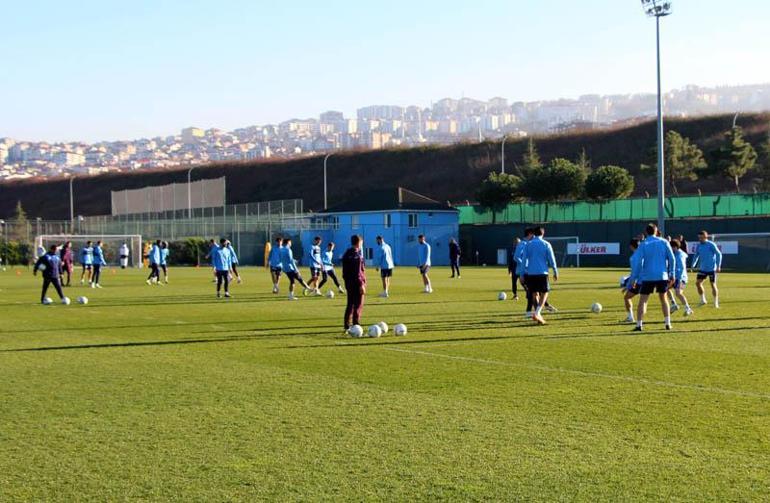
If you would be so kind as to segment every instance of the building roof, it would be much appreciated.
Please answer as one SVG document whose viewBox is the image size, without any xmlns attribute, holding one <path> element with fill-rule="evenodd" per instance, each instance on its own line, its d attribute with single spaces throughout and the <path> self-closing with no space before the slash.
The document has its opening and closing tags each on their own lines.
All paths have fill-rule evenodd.
<svg viewBox="0 0 770 503">
<path fill-rule="evenodd" d="M 374 191 L 362 194 L 354 199 L 349 200 L 327 209 L 324 213 L 360 212 L 370 211 L 405 210 L 439 211 L 455 210 L 447 204 L 443 204 L 425 196 L 403 188 L 398 188 Z"/>
</svg>

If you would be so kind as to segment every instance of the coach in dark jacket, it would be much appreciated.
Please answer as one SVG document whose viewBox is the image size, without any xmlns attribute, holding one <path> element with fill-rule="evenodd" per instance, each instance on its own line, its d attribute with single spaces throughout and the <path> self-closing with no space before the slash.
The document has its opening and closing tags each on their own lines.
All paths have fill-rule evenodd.
<svg viewBox="0 0 770 503">
<path fill-rule="evenodd" d="M 363 240 L 361 236 L 354 234 L 351 238 L 351 247 L 342 255 L 342 273 L 347 293 L 347 303 L 344 318 L 344 329 L 347 331 L 351 326 L 360 324 L 360 317 L 362 313 L 366 291 L 366 281 L 364 257 L 362 252 Z"/>
</svg>

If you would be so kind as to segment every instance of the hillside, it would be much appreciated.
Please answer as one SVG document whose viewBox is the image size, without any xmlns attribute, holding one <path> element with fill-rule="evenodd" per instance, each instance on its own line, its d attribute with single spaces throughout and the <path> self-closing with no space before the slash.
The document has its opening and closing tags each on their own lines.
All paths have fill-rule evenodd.
<svg viewBox="0 0 770 503">
<path fill-rule="evenodd" d="M 464 143 L 445 147 L 433 146 L 404 149 L 336 153 L 329 161 L 329 204 L 333 205 L 371 190 L 403 186 L 441 201 L 473 201 L 475 189 L 487 173 L 500 168 L 500 143 L 491 141 L 474 144 Z M 321 210 L 323 202 L 322 156 L 288 161 L 225 163 L 196 167 L 194 179 L 227 176 L 227 202 L 236 203 L 297 198 L 304 199 L 306 209 Z M 583 148 L 595 166 L 613 164 L 627 168 L 636 178 L 636 194 L 655 193 L 655 180 L 648 173 L 640 173 L 640 165 L 654 163 L 656 130 L 654 120 L 625 128 L 584 133 L 575 133 L 536 138 L 537 147 L 544 162 L 557 156 L 575 159 Z M 185 182 L 187 167 L 175 170 L 144 171 L 77 178 L 74 183 L 76 213 L 84 215 L 110 214 L 110 191 Z M 0 218 L 12 215 L 16 203 L 20 200 L 30 218 L 69 219 L 68 179 L 0 183 Z M 733 117 L 724 115 L 691 119 L 666 120 L 666 128 L 675 130 L 696 142 L 703 150 L 709 162 L 713 165 L 713 152 L 720 144 L 723 133 L 731 127 Z M 756 147 L 767 137 L 770 123 L 770 113 L 740 115 L 739 123 L 744 129 L 749 140 Z M 680 193 L 693 193 L 700 189 L 704 193 L 722 192 L 730 185 L 718 175 L 682 183 Z M 527 139 L 506 142 L 506 165 L 512 170 L 526 149 Z"/>
</svg>

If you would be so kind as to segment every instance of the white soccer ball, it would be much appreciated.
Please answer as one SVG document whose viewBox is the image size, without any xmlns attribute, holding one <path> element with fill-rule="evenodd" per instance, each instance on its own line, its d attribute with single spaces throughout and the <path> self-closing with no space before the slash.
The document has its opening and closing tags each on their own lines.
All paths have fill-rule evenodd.
<svg viewBox="0 0 770 503">
<path fill-rule="evenodd" d="M 43 299 L 42 303 L 45 305 L 50 305 L 54 302 L 53 301 L 50 297 L 47 297 Z"/>
<path fill-rule="evenodd" d="M 376 324 L 381 328 L 382 334 L 383 335 L 387 334 L 389 330 L 389 327 L 387 323 L 383 321 L 380 322 Z"/>
<path fill-rule="evenodd" d="M 45 271 L 47 268 L 48 267 L 44 264 L 42 263 L 38 265 L 38 270 L 41 271 Z"/>
<path fill-rule="evenodd" d="M 361 338 L 363 335 L 363 328 L 359 325 L 353 325 L 353 326 L 349 328 L 348 333 L 351 337 L 357 338 Z"/>
<path fill-rule="evenodd" d="M 404 324 L 396 324 L 394 328 L 394 334 L 397 336 L 406 336 L 407 334 L 407 326 Z"/>
<path fill-rule="evenodd" d="M 598 314 L 602 312 L 603 308 L 603 306 L 599 303 L 594 303 L 591 307 L 591 311 L 596 314 Z"/>
<path fill-rule="evenodd" d="M 368 329 L 368 336 L 372 338 L 379 338 L 382 334 L 382 330 L 379 325 L 375 324 L 376 325 L 371 325 Z"/>
<path fill-rule="evenodd" d="M 69 305 L 71 304 L 71 300 L 67 297 L 64 297 L 62 300 L 62 304 L 65 305 Z"/>
<path fill-rule="evenodd" d="M 87 297 L 83 296 L 81 296 L 77 298 L 78 303 L 83 304 L 83 305 L 88 304 L 89 301 Z"/>
<path fill-rule="evenodd" d="M 327 298 L 332 299 L 336 296 L 335 295 L 334 291 L 330 290 L 329 290 L 326 295 Z"/>
<path fill-rule="evenodd" d="M 498 295 L 498 299 L 499 301 L 503 301 L 507 300 L 507 296 L 506 292 L 500 292 Z"/>
</svg>

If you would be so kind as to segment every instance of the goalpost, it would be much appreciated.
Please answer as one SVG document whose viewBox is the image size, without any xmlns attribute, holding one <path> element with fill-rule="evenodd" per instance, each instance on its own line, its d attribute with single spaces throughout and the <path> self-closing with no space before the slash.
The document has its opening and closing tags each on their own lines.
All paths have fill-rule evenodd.
<svg viewBox="0 0 770 503">
<path fill-rule="evenodd" d="M 711 234 L 711 238 L 719 247 L 723 254 L 723 262 L 729 270 L 731 261 L 739 260 L 743 268 L 751 268 L 764 271 L 770 271 L 770 232 L 756 232 L 754 233 L 717 233 Z M 688 244 L 693 248 L 697 245 L 697 241 Z"/>
<path fill-rule="evenodd" d="M 569 266 L 580 267 L 580 254 L 570 254 L 567 246 L 571 243 L 580 244 L 580 240 L 579 236 L 548 236 L 546 235 L 544 239 L 551 243 L 558 266 L 561 267 Z"/>
<path fill-rule="evenodd" d="M 39 235 L 35 237 L 35 256 L 39 255 L 41 250 L 47 251 L 50 244 L 62 245 L 67 242 L 72 242 L 73 261 L 78 264 L 80 250 L 85 246 L 86 242 L 91 240 L 93 245 L 98 241 L 102 241 L 106 262 L 110 265 L 119 265 L 119 249 L 125 243 L 129 247 L 128 267 L 141 268 L 143 263 L 142 235 L 109 235 L 101 234 L 87 235 L 57 234 L 55 235 Z"/>
</svg>

